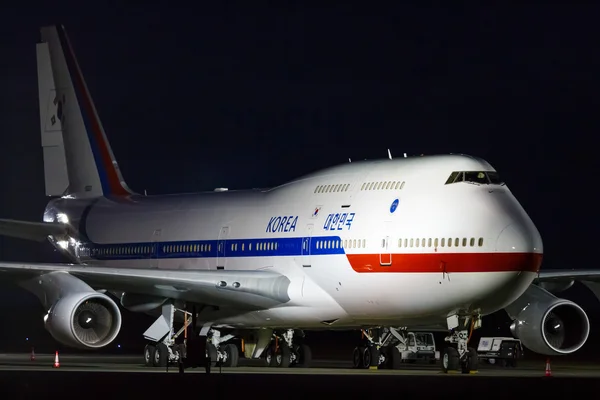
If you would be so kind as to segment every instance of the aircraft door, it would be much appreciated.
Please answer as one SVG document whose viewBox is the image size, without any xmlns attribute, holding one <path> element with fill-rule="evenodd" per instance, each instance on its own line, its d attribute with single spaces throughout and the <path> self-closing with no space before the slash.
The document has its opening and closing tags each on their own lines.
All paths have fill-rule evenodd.
<svg viewBox="0 0 600 400">
<path fill-rule="evenodd" d="M 384 225 L 383 233 L 380 246 L 381 246 L 380 255 L 380 266 L 390 266 L 392 263 L 391 244 L 390 242 L 391 222 L 387 221 L 383 223 Z"/>
<path fill-rule="evenodd" d="M 302 256 L 301 259 L 301 263 L 303 267 L 311 267 L 310 255 L 311 249 L 312 238 L 313 228 L 314 224 L 308 224 L 306 234 L 302 239 L 302 245 L 301 252 Z"/>
<path fill-rule="evenodd" d="M 217 243 L 217 248 L 216 269 L 225 269 L 226 265 L 226 243 L 229 232 L 229 227 L 222 227 L 220 231 L 219 236 Z"/>
</svg>

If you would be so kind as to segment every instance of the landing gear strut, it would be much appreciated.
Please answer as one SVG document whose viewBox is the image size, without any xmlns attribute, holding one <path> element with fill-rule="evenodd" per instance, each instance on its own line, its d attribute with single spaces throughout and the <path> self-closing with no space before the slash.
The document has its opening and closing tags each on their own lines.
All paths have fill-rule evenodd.
<svg viewBox="0 0 600 400">
<path fill-rule="evenodd" d="M 454 315 L 447 318 L 448 327 L 450 334 L 445 339 L 446 342 L 456 345 L 456 347 L 448 347 L 444 349 L 442 360 L 442 370 L 446 373 L 455 370 L 459 370 L 463 373 L 467 373 L 476 372 L 478 368 L 478 356 L 476 350 L 468 345 L 472 331 L 481 327 L 481 318 L 478 316 L 475 317 Z"/>
<path fill-rule="evenodd" d="M 291 367 L 301 367 L 306 368 L 310 366 L 312 359 L 312 354 L 309 346 L 303 343 L 304 335 L 302 331 L 296 331 L 292 329 L 288 329 L 282 332 L 273 332 L 273 339 L 265 350 L 265 354 L 264 359 L 267 366 L 284 368 Z"/>
<path fill-rule="evenodd" d="M 194 319 L 192 313 L 177 308 L 172 304 L 164 304 L 162 308 L 161 316 L 145 331 L 144 337 L 151 342 L 144 347 L 144 364 L 149 367 L 166 367 L 170 364 L 183 362 L 187 355 L 187 341 L 176 343 L 176 339 L 183 333 L 187 333 L 187 329 Z M 220 365 L 226 367 L 234 367 L 238 366 L 239 356 L 238 347 L 234 344 L 226 342 L 234 338 L 234 335 L 221 336 L 221 331 L 205 326 L 200 332 L 200 338 L 189 338 L 193 340 L 206 341 L 206 345 L 200 346 L 206 354 L 212 366 Z M 182 328 L 175 333 L 173 327 L 175 312 L 182 312 L 184 316 L 184 323 Z"/>
</svg>

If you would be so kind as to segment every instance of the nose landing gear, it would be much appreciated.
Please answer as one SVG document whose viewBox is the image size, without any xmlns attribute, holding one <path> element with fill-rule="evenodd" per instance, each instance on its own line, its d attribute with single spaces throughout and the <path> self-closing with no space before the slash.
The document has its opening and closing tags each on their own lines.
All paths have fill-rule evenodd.
<svg viewBox="0 0 600 400">
<path fill-rule="evenodd" d="M 444 349 L 442 357 L 442 369 L 444 373 L 459 370 L 463 373 L 476 373 L 478 369 L 478 354 L 474 348 L 468 347 L 468 343 L 473 330 L 481 327 L 481 316 L 474 317 L 454 315 L 447 318 L 448 328 L 450 332 L 449 336 L 445 338 L 445 341 L 451 344 L 455 344 L 457 348 L 449 346 Z"/>
</svg>

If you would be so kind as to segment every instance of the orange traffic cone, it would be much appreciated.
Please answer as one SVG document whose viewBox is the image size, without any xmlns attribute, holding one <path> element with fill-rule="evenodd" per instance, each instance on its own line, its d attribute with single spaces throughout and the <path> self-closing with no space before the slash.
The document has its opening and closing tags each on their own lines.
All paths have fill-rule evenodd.
<svg viewBox="0 0 600 400">
<path fill-rule="evenodd" d="M 56 351 L 55 356 L 54 364 L 53 366 L 54 368 L 58 368 L 60 367 L 58 351 Z"/>
<path fill-rule="evenodd" d="M 552 373 L 550 363 L 550 359 L 548 358 L 546 362 L 545 371 L 545 376 L 547 377 L 551 377 L 552 375 Z"/>
<path fill-rule="evenodd" d="M 31 351 L 30 360 L 33 361 L 35 361 L 35 354 L 34 349 L 32 346 Z"/>
</svg>

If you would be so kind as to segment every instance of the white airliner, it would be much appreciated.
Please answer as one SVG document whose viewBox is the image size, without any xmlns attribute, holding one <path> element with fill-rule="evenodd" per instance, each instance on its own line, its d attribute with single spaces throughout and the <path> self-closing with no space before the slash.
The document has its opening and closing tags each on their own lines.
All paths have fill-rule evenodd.
<svg viewBox="0 0 600 400">
<path fill-rule="evenodd" d="M 322 170 L 270 189 L 237 191 L 223 189 L 195 194 L 152 196 L 134 194 L 124 182 L 63 26 L 42 27 L 42 42 L 37 45 L 41 130 L 47 195 L 56 197 L 47 204 L 42 222 L 0 220 L 0 234 L 53 243 L 73 264 L 0 263 L 1 279 L 11 279 L 38 296 L 46 311 L 45 326 L 57 341 L 69 346 L 96 350 L 112 342 L 122 327 L 118 301 L 125 309 L 157 315 L 157 321 L 144 333 L 146 365 L 160 366 L 184 357 L 185 351 L 172 325 L 184 323 L 197 335 L 208 338 L 207 352 L 227 366 L 236 366 L 240 353 L 233 340 L 240 340 L 246 357 L 265 359 L 271 366 L 309 365 L 310 350 L 303 341 L 303 330 L 329 329 L 364 330 L 366 341 L 358 343 L 353 356 L 357 367 L 388 364 L 398 355 L 397 344 L 406 340 L 408 329 L 448 330 L 442 361 L 443 370 L 460 369 L 465 373 L 477 367 L 477 354 L 468 344 L 470 330 L 481 327 L 481 317 L 505 309 L 514 321 L 512 331 L 530 350 L 549 355 L 569 354 L 579 349 L 588 339 L 589 321 L 581 306 L 550 294 L 568 288 L 574 280 L 595 281 L 600 274 L 593 271 L 539 272 L 542 259 L 542 240 L 534 224 L 492 166 L 480 158 L 464 155 L 423 156 L 348 163 Z"/>
</svg>

